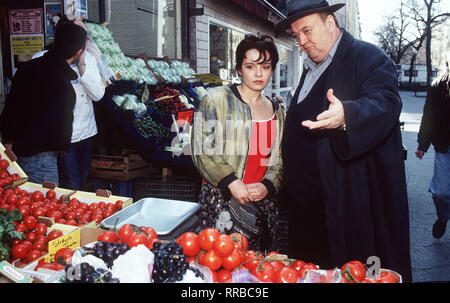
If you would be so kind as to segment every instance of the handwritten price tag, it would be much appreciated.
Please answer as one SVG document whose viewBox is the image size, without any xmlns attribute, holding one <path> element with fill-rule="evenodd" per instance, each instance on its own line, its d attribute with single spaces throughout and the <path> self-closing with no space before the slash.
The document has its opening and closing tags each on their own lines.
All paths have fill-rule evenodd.
<svg viewBox="0 0 450 303">
<path fill-rule="evenodd" d="M 58 238 L 48 242 L 48 250 L 49 248 L 48 254 L 46 257 L 46 262 L 54 262 L 54 257 L 57 251 L 62 248 L 70 248 L 74 250 L 78 247 L 82 246 L 81 245 L 81 231 L 82 230 L 78 229 L 64 236 L 62 236 Z"/>
</svg>

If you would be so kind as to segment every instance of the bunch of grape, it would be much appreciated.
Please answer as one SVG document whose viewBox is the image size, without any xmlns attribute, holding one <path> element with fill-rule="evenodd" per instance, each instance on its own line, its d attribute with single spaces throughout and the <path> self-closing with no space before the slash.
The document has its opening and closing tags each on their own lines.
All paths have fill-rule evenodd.
<svg viewBox="0 0 450 303">
<path fill-rule="evenodd" d="M 167 282 L 171 283 L 182 280 L 184 275 L 189 267 L 189 263 L 186 256 L 183 254 L 183 250 L 182 246 L 175 242 L 165 243 L 158 243 L 154 243 L 152 250 L 155 256 L 154 260 L 154 264 L 152 276 L 154 282 L 157 283 Z"/>
<path fill-rule="evenodd" d="M 111 272 L 105 270 L 100 268 L 96 269 L 92 266 L 85 262 L 74 266 L 70 264 L 65 266 L 65 272 L 66 282 L 71 283 L 120 283 L 119 279 L 113 278 Z"/>
<path fill-rule="evenodd" d="M 90 253 L 104 261 L 108 268 L 111 268 L 115 259 L 126 252 L 130 249 L 129 244 L 125 243 L 120 244 L 119 242 L 110 243 L 112 242 L 97 241 L 93 248 L 84 248 L 84 251 L 89 254 Z"/>
</svg>

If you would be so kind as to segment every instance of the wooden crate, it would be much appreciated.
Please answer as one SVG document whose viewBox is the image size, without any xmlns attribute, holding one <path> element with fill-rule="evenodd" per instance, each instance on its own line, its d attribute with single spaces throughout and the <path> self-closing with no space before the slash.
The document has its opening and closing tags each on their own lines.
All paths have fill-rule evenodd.
<svg viewBox="0 0 450 303">
<path fill-rule="evenodd" d="M 93 155 L 91 162 L 90 177 L 95 178 L 117 180 L 126 181 L 150 174 L 152 170 L 151 165 L 140 156 L 139 154 L 129 153 L 125 156 L 115 156 L 97 155 Z"/>
</svg>

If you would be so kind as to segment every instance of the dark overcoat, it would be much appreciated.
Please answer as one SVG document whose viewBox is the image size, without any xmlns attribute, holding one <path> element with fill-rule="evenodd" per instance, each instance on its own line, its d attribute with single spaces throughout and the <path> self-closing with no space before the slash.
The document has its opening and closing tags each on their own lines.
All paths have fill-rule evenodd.
<svg viewBox="0 0 450 303">
<path fill-rule="evenodd" d="M 331 260 L 335 266 L 340 266 L 349 261 L 356 259 L 365 263 L 368 257 L 375 256 L 380 258 L 382 268 L 387 268 L 399 272 L 405 281 L 411 281 L 409 226 L 409 216 L 404 162 L 399 121 L 402 105 L 398 90 L 396 70 L 392 62 L 382 50 L 371 44 L 355 39 L 345 30 L 335 55 L 329 67 L 326 87 L 334 89 L 334 95 L 343 103 L 347 131 L 330 130 L 318 141 L 318 156 L 320 173 L 325 190 L 325 213 L 328 232 Z M 329 103 L 324 92 L 325 104 L 324 110 L 328 108 Z"/>
</svg>

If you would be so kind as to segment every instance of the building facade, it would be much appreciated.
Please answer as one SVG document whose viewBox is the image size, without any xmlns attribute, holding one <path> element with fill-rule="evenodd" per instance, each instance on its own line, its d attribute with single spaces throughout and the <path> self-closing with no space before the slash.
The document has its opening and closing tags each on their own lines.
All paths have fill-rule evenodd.
<svg viewBox="0 0 450 303">
<path fill-rule="evenodd" d="M 286 5 L 288 0 L 77 0 L 88 20 L 100 23 L 107 22 L 114 39 L 119 45 L 124 54 L 134 56 L 145 54 L 150 57 L 168 57 L 174 59 L 188 58 L 192 68 L 199 74 L 213 74 L 230 83 L 240 81 L 235 68 L 235 49 L 246 34 L 267 34 L 273 36 L 280 55 L 280 61 L 275 71 L 270 84 L 266 89 L 265 94 L 272 97 L 281 96 L 288 103 L 301 77 L 303 61 L 302 54 L 294 39 L 284 33 L 274 36 L 274 26 L 286 16 Z M 73 0 L 26 0 L 22 1 L 6 0 L 6 5 L 0 5 L 2 21 L 5 25 L 2 29 L 2 72 L 0 102 L 4 102 L 12 76 L 10 39 L 8 25 L 8 10 L 19 8 L 39 8 L 46 12 L 48 4 L 60 4 L 64 11 Z M 357 0 L 331 0 L 330 3 L 340 3 L 345 2 L 346 6 L 336 13 L 341 27 L 346 28 L 354 37 L 360 38 L 360 30 Z M 46 30 L 44 34 L 44 48 L 52 42 L 51 36 Z M 43 27 L 47 28 L 48 18 L 42 20 Z"/>
</svg>

